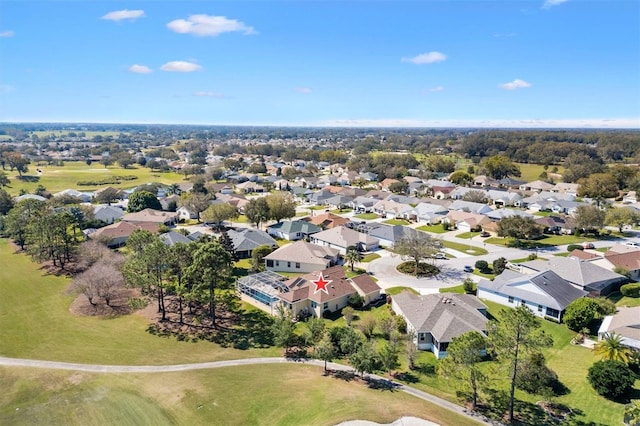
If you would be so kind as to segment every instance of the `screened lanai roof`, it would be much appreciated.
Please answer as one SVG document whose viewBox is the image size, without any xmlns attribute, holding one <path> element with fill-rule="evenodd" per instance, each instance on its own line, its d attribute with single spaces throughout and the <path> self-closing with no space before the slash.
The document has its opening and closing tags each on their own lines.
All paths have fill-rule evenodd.
<svg viewBox="0 0 640 426">
<path fill-rule="evenodd" d="M 289 288 L 283 283 L 287 278 L 281 275 L 271 271 L 265 271 L 259 273 L 240 278 L 238 281 L 239 286 L 247 288 L 252 288 L 266 294 L 275 296 L 281 293 L 289 292 Z"/>
</svg>

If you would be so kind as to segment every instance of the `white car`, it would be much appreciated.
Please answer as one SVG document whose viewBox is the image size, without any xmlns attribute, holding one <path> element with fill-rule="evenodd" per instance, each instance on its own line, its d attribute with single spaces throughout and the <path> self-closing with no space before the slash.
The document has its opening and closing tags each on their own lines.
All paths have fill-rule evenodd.
<svg viewBox="0 0 640 426">
<path fill-rule="evenodd" d="M 625 246 L 636 247 L 640 247 L 640 243 L 632 241 L 628 241 L 624 243 Z"/>
</svg>

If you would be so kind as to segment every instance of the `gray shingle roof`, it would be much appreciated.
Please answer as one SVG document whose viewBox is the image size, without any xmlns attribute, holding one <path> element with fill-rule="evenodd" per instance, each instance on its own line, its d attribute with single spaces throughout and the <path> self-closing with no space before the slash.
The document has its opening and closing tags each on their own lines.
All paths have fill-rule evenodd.
<svg viewBox="0 0 640 426">
<path fill-rule="evenodd" d="M 236 251 L 250 251 L 261 245 L 268 245 L 274 247 L 278 246 L 276 240 L 274 239 L 264 231 L 246 228 L 241 230 L 231 230 L 227 232 L 232 241 Z"/>
</svg>

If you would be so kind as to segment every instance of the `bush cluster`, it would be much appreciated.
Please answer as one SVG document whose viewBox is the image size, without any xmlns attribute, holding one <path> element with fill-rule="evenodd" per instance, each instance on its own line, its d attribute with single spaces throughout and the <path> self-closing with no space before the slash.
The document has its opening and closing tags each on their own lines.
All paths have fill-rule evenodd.
<svg viewBox="0 0 640 426">
<path fill-rule="evenodd" d="M 631 284 L 626 284 L 621 286 L 620 288 L 620 292 L 621 292 L 623 296 L 636 298 L 640 296 L 640 283 L 629 283 Z"/>
<path fill-rule="evenodd" d="M 79 181 L 76 185 L 83 186 L 94 186 L 109 185 L 113 185 L 121 183 L 121 181 L 128 181 L 138 179 L 138 177 L 133 175 L 126 175 L 124 176 L 115 176 L 98 180 Z"/>
</svg>

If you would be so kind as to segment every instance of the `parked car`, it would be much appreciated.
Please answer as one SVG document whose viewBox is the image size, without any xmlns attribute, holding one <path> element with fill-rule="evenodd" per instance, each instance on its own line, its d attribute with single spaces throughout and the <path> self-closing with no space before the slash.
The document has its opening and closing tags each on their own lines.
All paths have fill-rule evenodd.
<svg viewBox="0 0 640 426">
<path fill-rule="evenodd" d="M 490 233 L 486 231 L 484 231 L 480 233 L 480 236 L 483 237 L 489 237 L 490 235 Z"/>
<path fill-rule="evenodd" d="M 436 259 L 440 259 L 444 260 L 449 259 L 446 256 L 446 254 L 441 252 L 439 252 L 432 255 L 432 257 Z"/>
<path fill-rule="evenodd" d="M 463 269 L 464 269 L 464 272 L 473 272 L 474 270 L 474 268 L 473 267 L 469 265 L 465 265 Z"/>
<path fill-rule="evenodd" d="M 586 249 L 594 249 L 595 247 L 593 243 L 589 242 L 583 242 L 582 245 L 583 248 Z"/>
<path fill-rule="evenodd" d="M 628 241 L 624 243 L 625 246 L 634 247 L 640 247 L 640 243 L 632 241 Z"/>
</svg>

